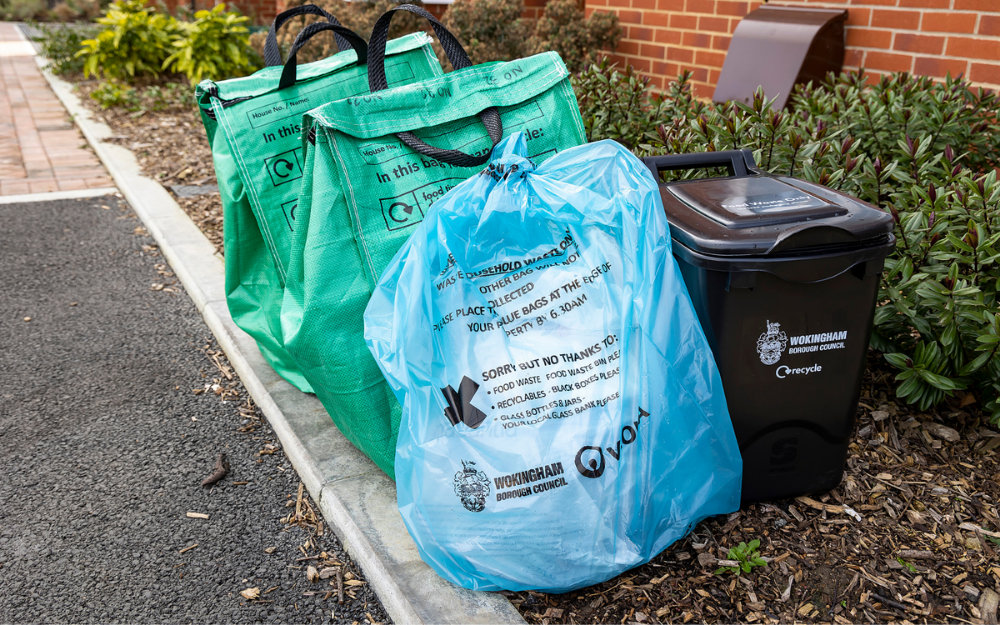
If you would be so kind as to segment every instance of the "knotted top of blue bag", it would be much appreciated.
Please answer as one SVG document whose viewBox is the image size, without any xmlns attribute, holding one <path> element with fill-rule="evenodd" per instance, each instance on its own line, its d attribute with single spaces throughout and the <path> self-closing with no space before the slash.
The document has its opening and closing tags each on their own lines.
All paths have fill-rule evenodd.
<svg viewBox="0 0 1000 625">
<path fill-rule="evenodd" d="M 515 172 L 529 172 L 534 170 L 536 165 L 528 156 L 526 137 L 522 131 L 518 131 L 501 141 L 497 146 L 493 148 L 489 165 L 484 169 L 484 173 L 488 172 L 493 175 L 494 179 L 500 179 Z"/>
<path fill-rule="evenodd" d="M 516 180 L 524 178 L 525 174 L 535 170 L 536 165 L 528 156 L 526 137 L 523 132 L 518 131 L 504 139 L 493 148 L 489 164 L 482 171 L 480 175 L 489 177 L 493 182 L 487 187 L 492 190 L 493 184 L 508 180 L 513 176 Z"/>
</svg>

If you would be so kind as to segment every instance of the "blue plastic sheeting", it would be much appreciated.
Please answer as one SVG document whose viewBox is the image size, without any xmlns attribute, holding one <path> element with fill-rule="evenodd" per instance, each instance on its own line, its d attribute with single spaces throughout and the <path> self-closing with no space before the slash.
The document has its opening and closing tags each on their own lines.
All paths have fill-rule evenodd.
<svg viewBox="0 0 1000 625">
<path fill-rule="evenodd" d="M 714 359 L 672 254 L 667 226 L 656 184 L 643 164 L 617 143 L 605 141 L 563 151 L 537 168 L 527 156 L 530 144 L 520 132 L 496 147 L 489 167 L 440 198 L 387 268 L 365 313 L 365 338 L 404 408 L 395 456 L 399 511 L 424 560 L 447 580 L 473 590 L 539 590 L 563 592 L 601 582 L 643 563 L 686 534 L 704 517 L 735 511 L 739 508 L 742 464 Z"/>
</svg>

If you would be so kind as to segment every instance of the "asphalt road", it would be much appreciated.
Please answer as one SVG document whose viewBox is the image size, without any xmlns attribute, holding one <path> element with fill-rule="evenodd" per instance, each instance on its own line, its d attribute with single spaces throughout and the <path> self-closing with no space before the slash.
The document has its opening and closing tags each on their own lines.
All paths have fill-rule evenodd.
<svg viewBox="0 0 1000 625">
<path fill-rule="evenodd" d="M 367 585 L 352 585 L 343 605 L 327 581 L 308 582 L 300 547 L 310 536 L 310 528 L 282 523 L 300 482 L 282 451 L 260 455 L 276 439 L 264 422 L 247 432 L 258 421 L 240 414 L 242 385 L 225 379 L 206 352 L 216 349 L 204 321 L 168 269 L 126 204 L 113 197 L 0 206 L 0 622 L 332 622 L 362 623 L 387 621 L 383 608 Z M 343 571 L 364 580 L 328 529 L 305 550 L 344 562 Z M 232 464 L 230 474 L 212 489 L 200 487 L 222 451 Z M 240 399 L 225 402 L 213 392 L 193 393 L 217 380 Z M 239 594 L 252 586 L 267 594 L 252 602 Z M 209 519 L 187 518 L 188 511 L 208 514 Z"/>
</svg>

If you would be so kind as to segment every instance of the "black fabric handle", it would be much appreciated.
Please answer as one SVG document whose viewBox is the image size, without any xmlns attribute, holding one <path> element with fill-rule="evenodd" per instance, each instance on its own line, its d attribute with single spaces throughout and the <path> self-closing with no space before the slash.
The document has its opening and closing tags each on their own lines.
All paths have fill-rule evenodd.
<svg viewBox="0 0 1000 625">
<path fill-rule="evenodd" d="M 377 21 L 374 26 L 369 40 L 370 54 L 368 60 L 369 86 L 372 93 L 388 88 L 385 70 L 385 52 L 391 18 L 396 11 L 406 11 L 427 19 L 431 24 L 450 62 L 456 70 L 471 66 L 472 63 L 464 48 L 453 34 L 431 14 L 421 7 L 409 4 L 403 4 L 385 12 Z"/>
<path fill-rule="evenodd" d="M 269 67 L 282 65 L 281 53 L 276 36 L 277 31 L 289 20 L 297 16 L 309 14 L 323 17 L 328 22 L 335 25 L 342 25 L 335 17 L 317 5 L 309 4 L 291 8 L 277 15 L 272 23 L 264 44 L 263 55 L 265 65 Z M 347 40 L 339 35 L 334 35 L 340 52 L 351 48 Z"/>
<path fill-rule="evenodd" d="M 431 24 L 450 62 L 455 70 L 463 69 L 472 65 L 471 60 L 461 44 L 453 34 L 431 14 L 424 9 L 414 5 L 404 4 L 389 10 L 379 18 L 373 28 L 369 43 L 368 68 L 369 87 L 372 93 L 388 88 L 385 66 L 385 52 L 390 22 L 395 11 L 406 11 L 427 19 Z M 482 165 L 489 160 L 490 152 L 478 157 L 455 150 L 446 150 L 429 145 L 410 132 L 401 132 L 396 135 L 402 142 L 415 151 L 444 163 L 460 167 L 472 167 Z M 481 111 L 479 115 L 495 148 L 503 136 L 502 122 L 498 111 L 494 106 Z"/>
<path fill-rule="evenodd" d="M 653 175 L 655 180 L 660 180 L 658 172 L 666 170 L 686 170 L 710 167 L 726 167 L 730 176 L 743 177 L 754 174 L 756 167 L 751 150 L 745 149 L 743 150 L 734 150 L 665 155 L 645 157 L 642 159 Z"/>
<path fill-rule="evenodd" d="M 368 45 L 360 36 L 345 27 L 326 22 L 314 22 L 305 27 L 296 38 L 289 52 L 279 83 L 279 90 L 293 86 L 297 79 L 297 62 L 296 57 L 297 53 L 308 41 L 311 37 L 320 32 L 330 30 L 344 38 L 355 51 L 357 55 L 357 63 L 362 64 L 366 63 L 368 55 Z"/>
</svg>

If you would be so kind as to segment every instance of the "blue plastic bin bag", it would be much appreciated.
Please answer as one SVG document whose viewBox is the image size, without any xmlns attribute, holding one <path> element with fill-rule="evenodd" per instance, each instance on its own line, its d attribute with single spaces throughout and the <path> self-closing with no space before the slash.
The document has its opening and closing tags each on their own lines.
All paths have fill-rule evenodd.
<svg viewBox="0 0 1000 625">
<path fill-rule="evenodd" d="M 742 464 L 716 364 L 672 254 L 666 219 L 654 180 L 642 162 L 615 142 L 605 141 L 565 150 L 535 168 L 524 135 L 518 132 L 497 146 L 487 170 L 458 185 L 437 201 L 386 269 L 365 312 L 365 339 L 403 406 L 396 452 L 398 509 L 424 560 L 445 579 L 469 589 L 563 592 L 598 583 L 649 560 L 709 516 L 732 512 L 739 508 Z"/>
</svg>

